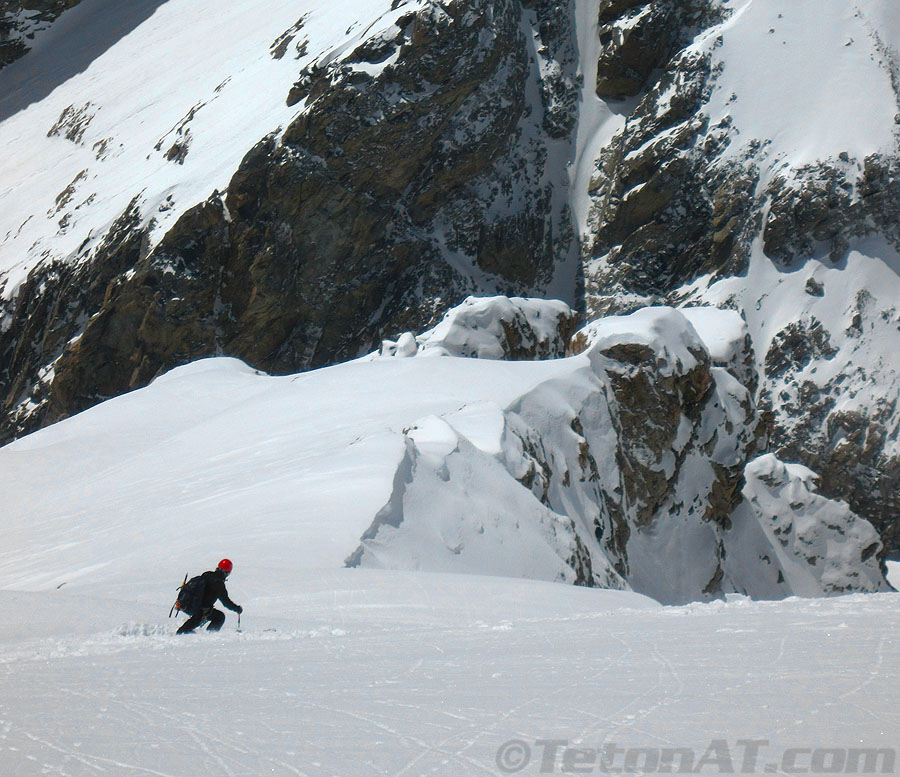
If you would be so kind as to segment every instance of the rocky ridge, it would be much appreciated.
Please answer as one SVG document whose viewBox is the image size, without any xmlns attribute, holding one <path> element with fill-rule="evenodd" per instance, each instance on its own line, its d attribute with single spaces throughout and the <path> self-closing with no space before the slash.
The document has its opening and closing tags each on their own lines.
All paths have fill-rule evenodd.
<svg viewBox="0 0 900 777">
<path fill-rule="evenodd" d="M 879 527 L 891 553 L 900 552 L 895 522 L 900 500 L 898 427 L 894 412 L 900 383 L 897 366 L 884 358 L 883 343 L 897 335 L 897 314 L 888 289 L 897 285 L 893 276 L 880 294 L 850 282 L 841 301 L 834 286 L 827 304 L 814 304 L 826 294 L 819 279 L 830 268 L 846 268 L 875 241 L 884 241 L 870 256 L 892 258 L 900 244 L 896 215 L 900 211 L 897 130 L 890 153 L 874 152 L 858 158 L 839 147 L 824 158 L 794 164 L 789 152 L 772 147 L 771 137 L 753 135 L 738 121 L 742 100 L 778 100 L 766 82 L 739 89 L 727 81 L 734 63 L 725 53 L 739 28 L 764 23 L 758 39 L 773 41 L 791 17 L 759 2 L 717 17 L 727 6 L 713 2 L 690 5 L 694 17 L 670 28 L 674 41 L 636 33 L 673 17 L 672 3 L 602 3 L 600 35 L 609 42 L 603 51 L 598 92 L 608 98 L 632 97 L 637 103 L 624 128 L 602 152 L 592 185 L 591 240 L 584 248 L 588 316 L 626 312 L 646 304 L 713 304 L 738 309 L 750 323 L 760 370 L 759 403 L 771 416 L 771 446 L 785 460 L 803 462 L 822 476 L 822 493 L 844 500 Z M 867 47 L 890 95 L 884 110 L 900 112 L 897 50 L 885 45 L 874 23 L 859 9 L 855 15 L 862 38 L 850 37 L 843 47 Z M 767 288 L 752 294 L 736 278 L 755 273 L 750 264 L 774 266 L 771 283 L 792 282 L 797 305 L 766 306 Z"/>
</svg>

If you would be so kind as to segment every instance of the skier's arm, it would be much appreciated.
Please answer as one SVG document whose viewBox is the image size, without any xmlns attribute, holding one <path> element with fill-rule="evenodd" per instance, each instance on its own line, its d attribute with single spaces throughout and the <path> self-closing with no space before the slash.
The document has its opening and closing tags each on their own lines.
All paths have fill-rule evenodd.
<svg viewBox="0 0 900 777">
<path fill-rule="evenodd" d="M 235 612 L 242 613 L 242 607 L 234 603 L 229 597 L 224 585 L 223 583 L 219 599 L 225 607 Z"/>
</svg>

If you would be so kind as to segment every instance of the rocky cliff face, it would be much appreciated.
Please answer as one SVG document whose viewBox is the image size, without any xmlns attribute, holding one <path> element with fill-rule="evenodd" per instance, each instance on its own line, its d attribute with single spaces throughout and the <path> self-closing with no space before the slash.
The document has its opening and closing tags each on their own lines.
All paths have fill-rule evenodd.
<svg viewBox="0 0 900 777">
<path fill-rule="evenodd" d="M 446 303 L 472 291 L 536 291 L 561 281 L 573 290 L 575 279 L 560 272 L 560 259 L 576 255 L 565 194 L 552 185 L 553 166 L 566 156 L 575 116 L 572 56 L 568 4 L 535 3 L 532 10 L 510 0 L 500 3 L 394 4 L 391 23 L 341 57 L 312 62 L 283 98 L 300 112 L 285 129 L 264 139 L 245 156 L 226 189 L 187 211 L 150 250 L 152 225 L 138 196 L 94 249 L 79 262 L 45 262 L 34 271 L 9 306 L 1 339 L 8 436 L 83 409 L 98 400 L 142 385 L 170 366 L 206 355 L 228 352 L 272 373 L 296 371 L 354 357 L 390 334 L 437 319 Z"/>
<path fill-rule="evenodd" d="M 698 430 L 692 432 L 714 471 L 701 509 L 723 532 L 735 509 L 750 448 L 817 472 L 822 497 L 840 499 L 879 528 L 888 553 L 900 553 L 900 424 L 897 420 L 900 271 L 900 34 L 891 0 L 860 4 L 798 2 L 784 8 L 765 0 L 474 0 L 364 0 L 295 17 L 288 3 L 271 0 L 249 34 L 244 10 L 231 9 L 217 29 L 228 55 L 203 48 L 205 26 L 219 13 L 209 0 L 196 0 L 189 24 L 166 4 L 52 94 L 19 106 L 0 122 L 0 141 L 11 150 L 9 186 L 0 186 L 0 351 L 0 439 L 7 440 L 148 382 L 171 367 L 206 355 L 229 354 L 274 374 L 308 369 L 373 351 L 405 356 L 432 349 L 477 356 L 484 336 L 458 342 L 458 331 L 414 337 L 469 294 L 559 297 L 589 322 L 651 305 L 708 306 L 736 312 L 747 328 L 696 372 L 662 375 L 649 352 L 632 343 L 614 347 L 605 385 L 618 428 L 629 437 L 647 436 L 642 455 L 617 449 L 613 457 L 628 481 L 596 495 L 606 521 L 597 526 L 617 575 L 630 566 L 625 526 L 642 527 L 672 501 L 672 473 L 658 464 L 683 433 L 670 417 L 677 406 L 693 421 L 712 386 L 739 385 L 720 406 L 741 407 L 742 461 L 716 458 Z M 560 342 L 515 314 L 499 326 L 498 356 L 560 353 Z M 47 23 L 72 2 L 5 5 L 4 57 L 17 56 L 25 26 Z M 177 38 L 180 79 L 139 58 Z M 534 435 L 523 450 L 534 459 L 535 488 L 551 490 Z M 128 75 L 156 76 L 145 102 L 131 102 Z M 729 574 L 725 561 L 709 572 L 712 588 Z M 574 346 L 596 352 L 589 325 Z M 589 188 L 572 187 L 586 163 L 592 172 Z"/>
<path fill-rule="evenodd" d="M 900 194 L 895 116 L 900 116 L 897 41 L 885 43 L 884 8 L 857 9 L 851 24 L 818 39 L 819 53 L 810 54 L 812 27 L 804 29 L 804 9 L 776 9 L 764 3 L 747 3 L 736 9 L 723 4 L 615 3 L 602 3 L 600 35 L 608 42 L 602 50 L 597 93 L 609 98 L 633 97 L 637 107 L 598 159 L 592 189 L 591 231 L 584 249 L 588 315 L 602 315 L 660 301 L 678 304 L 705 302 L 736 308 L 749 322 L 760 362 L 759 401 L 772 414 L 771 447 L 787 460 L 802 462 L 822 475 L 822 493 L 842 499 L 877 524 L 893 553 L 900 550 L 895 519 L 900 501 L 898 430 L 894 412 L 899 385 L 897 365 L 882 348 L 898 332 L 895 302 Z M 812 128 L 820 118 L 827 83 L 849 129 L 843 134 L 812 131 L 792 142 L 790 126 L 805 108 Z M 861 81 L 840 82 L 832 63 L 861 74 L 864 61 L 871 63 L 871 104 L 858 97 Z M 789 47 L 802 50 L 817 73 L 792 66 L 793 79 L 776 83 L 778 65 L 790 60 Z M 856 271 L 869 277 L 824 289 L 826 275 L 836 285 Z M 645 33 L 668 19 L 669 39 Z M 742 79 L 736 70 L 757 74 L 757 80 Z M 689 15 L 675 20 L 676 7 Z M 752 103 L 756 116 L 743 108 Z"/>
</svg>

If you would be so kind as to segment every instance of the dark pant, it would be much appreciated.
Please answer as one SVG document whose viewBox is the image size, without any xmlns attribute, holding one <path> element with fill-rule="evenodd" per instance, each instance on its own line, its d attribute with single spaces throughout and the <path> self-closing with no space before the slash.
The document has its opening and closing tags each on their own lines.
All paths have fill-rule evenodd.
<svg viewBox="0 0 900 777">
<path fill-rule="evenodd" d="M 185 621 L 177 631 L 178 635 L 191 632 L 208 620 L 209 624 L 207 630 L 212 631 L 216 631 L 220 630 L 225 620 L 225 616 L 223 612 L 213 608 L 202 610 Z"/>
</svg>

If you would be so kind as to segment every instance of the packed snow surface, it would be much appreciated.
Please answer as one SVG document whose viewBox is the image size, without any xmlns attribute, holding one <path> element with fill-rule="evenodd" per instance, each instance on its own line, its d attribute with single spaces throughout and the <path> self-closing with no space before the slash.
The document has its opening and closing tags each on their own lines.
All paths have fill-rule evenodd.
<svg viewBox="0 0 900 777">
<path fill-rule="evenodd" d="M 891 633 L 900 618 L 895 593 L 759 604 L 737 595 L 713 604 L 666 608 L 636 593 L 588 589 L 510 578 L 339 568 L 390 494 L 407 431 L 425 458 L 464 443 L 442 418 L 450 415 L 481 450 L 485 488 L 491 485 L 488 452 L 500 450 L 496 409 L 546 381 L 558 381 L 589 361 L 588 357 L 519 363 L 461 358 L 371 358 L 298 376 L 268 378 L 231 359 L 209 359 L 174 371 L 145 389 L 113 400 L 0 449 L 0 484 L 7 508 L 0 520 L 0 762 L 18 777 L 42 774 L 258 775 L 501 774 L 518 767 L 528 775 L 564 768 L 577 750 L 677 748 L 702 755 L 723 739 L 740 759 L 739 740 L 760 740 L 763 756 L 777 763 L 790 747 L 889 747 L 898 721 L 892 699 L 898 689 L 890 668 L 900 657 Z M 185 572 L 198 573 L 226 555 L 236 562 L 229 592 L 245 609 L 239 634 L 233 613 L 221 634 L 177 637 L 166 614 Z M 527 574 L 529 561 L 546 569 L 526 531 L 506 536 Z M 646 339 L 662 338 L 671 358 L 690 358 L 684 342 L 648 325 Z M 475 562 L 502 575 L 502 560 L 474 557 Z M 610 321 L 606 338 L 621 338 L 621 321 Z M 769 482 L 781 464 L 766 463 Z M 546 740 L 564 743 L 548 754 Z"/>
<path fill-rule="evenodd" d="M 245 607 L 239 634 L 232 614 L 219 635 L 175 636 L 166 615 L 174 584 L 153 563 L 131 578 L 128 593 L 111 600 L 101 588 L 30 593 L 0 590 L 0 762 L 4 775 L 97 775 L 370 777 L 374 775 L 499 776 L 515 770 L 524 775 L 559 773 L 583 750 L 582 773 L 603 774 L 599 758 L 608 746 L 620 748 L 612 767 L 622 769 L 626 759 L 674 748 L 692 750 L 697 774 L 723 774 L 729 752 L 736 772 L 741 769 L 746 739 L 760 742 L 754 773 L 787 773 L 783 766 L 809 769 L 813 757 L 832 765 L 855 749 L 886 749 L 873 773 L 883 773 L 900 724 L 897 710 L 900 610 L 896 593 L 762 603 L 740 598 L 710 604 L 665 608 L 635 594 L 502 579 L 360 570 L 286 571 L 245 561 L 242 547 L 234 543 L 235 571 L 229 583 L 230 594 Z M 208 552 L 195 557 L 194 565 L 216 561 Z M 558 740 L 558 750 L 549 752 L 546 740 Z M 784 761 L 799 747 L 798 761 Z"/>
<path fill-rule="evenodd" d="M 404 453 L 403 431 L 425 417 L 470 409 L 482 438 L 491 438 L 491 429 L 477 422 L 479 409 L 506 405 L 534 385 L 572 371 L 572 361 L 514 362 L 446 358 L 362 360 L 295 376 L 273 377 L 259 374 L 234 359 L 209 359 L 175 370 L 139 391 L 120 397 L 0 449 L 0 490 L 5 494 L 6 510 L 0 518 L 0 586 L 50 588 L 80 578 L 115 580 L 122 574 L 109 558 L 112 547 L 130 572 L 140 573 L 150 560 L 176 578 L 202 553 L 226 555 L 239 543 L 246 562 L 288 569 L 341 566 L 390 494 L 394 473 Z M 255 525 L 273 530 L 247 531 Z"/>
<path fill-rule="evenodd" d="M 487 461 L 501 439 L 496 410 L 546 382 L 558 381 L 590 362 L 586 356 L 540 362 L 509 362 L 449 357 L 370 358 L 298 376 L 266 377 L 231 359 L 209 359 L 176 370 L 151 384 L 0 449 L 0 683 L 0 762 L 3 774 L 233 776 L 501 775 L 561 772 L 577 757 L 598 759 L 608 746 L 621 748 L 619 759 L 672 747 L 700 762 L 712 746 L 716 761 L 696 773 L 721 774 L 727 749 L 740 764 L 745 740 L 760 741 L 760 762 L 786 774 L 784 753 L 803 748 L 808 759 L 845 747 L 881 751 L 882 766 L 900 722 L 896 707 L 900 597 L 892 593 L 761 603 L 737 595 L 709 604 L 665 607 L 637 593 L 582 588 L 534 580 L 340 567 L 389 497 L 408 434 L 427 458 L 463 441 L 447 431 L 449 415 Z M 183 576 L 212 568 L 224 556 L 236 563 L 228 591 L 244 609 L 239 632 L 232 612 L 222 633 L 179 636 L 167 614 Z M 511 534 L 506 552 L 528 552 L 530 538 Z M 684 341 L 673 339 L 666 352 L 688 359 Z M 771 482 L 780 465 L 772 460 L 765 474 Z M 487 568 L 503 560 L 476 559 Z M 664 334 L 648 327 L 647 340 Z"/>
</svg>

